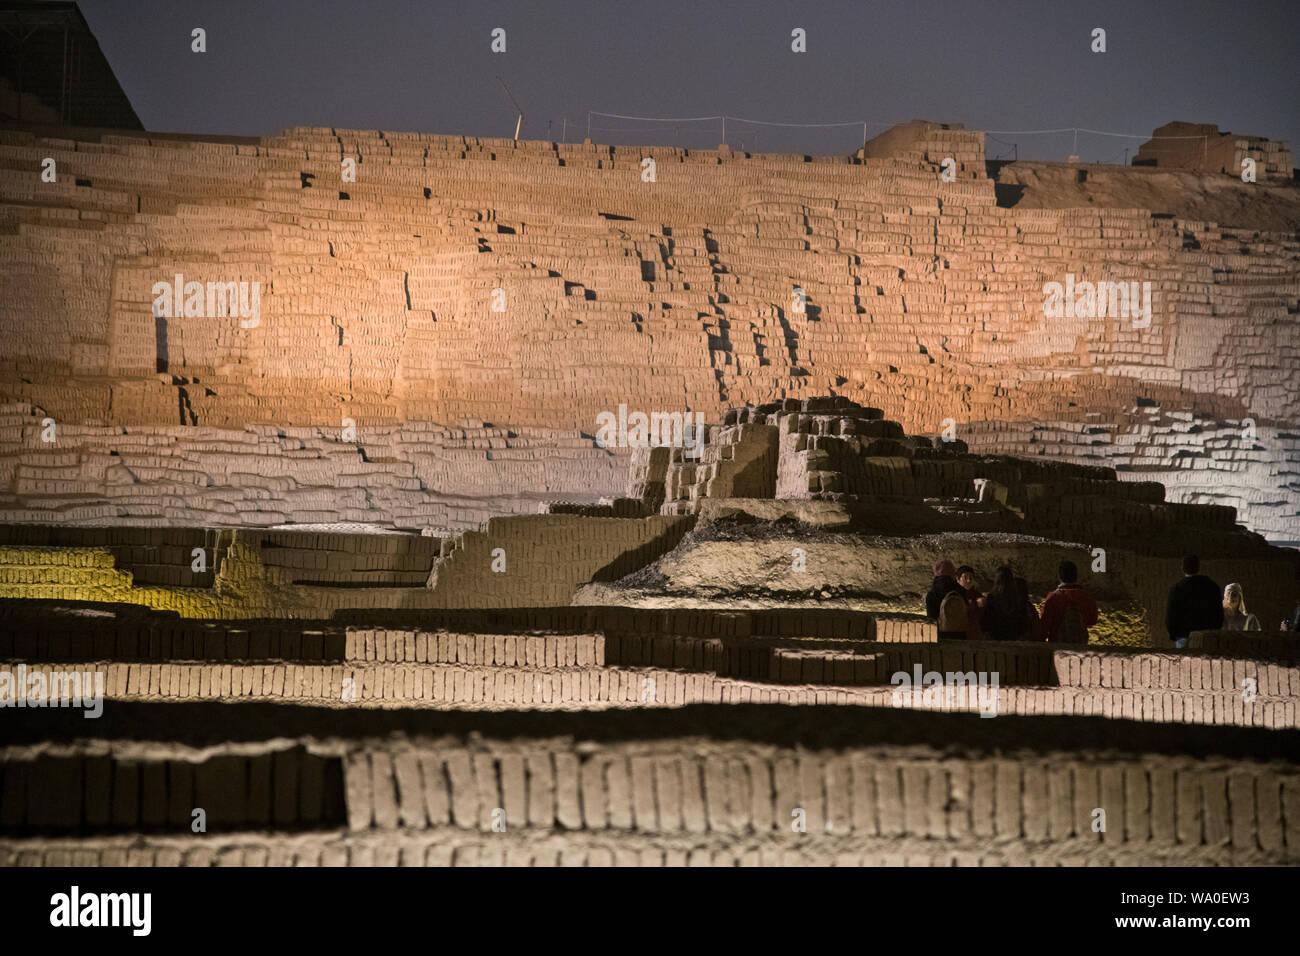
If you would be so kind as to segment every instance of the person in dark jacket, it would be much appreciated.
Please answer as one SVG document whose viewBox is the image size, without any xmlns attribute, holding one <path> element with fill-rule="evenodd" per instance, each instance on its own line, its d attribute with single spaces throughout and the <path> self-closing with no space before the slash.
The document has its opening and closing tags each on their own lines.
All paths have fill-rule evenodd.
<svg viewBox="0 0 1300 956">
<path fill-rule="evenodd" d="M 990 640 L 1004 640 L 1011 641 L 1022 640 L 1028 628 L 1028 623 L 1025 606 L 1026 602 L 1011 567 L 1004 565 L 997 569 L 993 587 L 983 601 L 979 624 L 984 635 Z"/>
<path fill-rule="evenodd" d="M 944 597 L 953 590 L 962 591 L 956 579 L 956 569 L 951 561 L 943 559 L 936 562 L 933 567 L 933 581 L 930 589 L 926 596 L 926 608 L 927 618 L 933 621 L 937 621 L 939 616 L 939 607 Z"/>
<path fill-rule="evenodd" d="M 1031 598 L 1028 582 L 1024 577 L 1016 576 L 1014 580 L 1023 606 L 1027 625 L 1025 634 L 1019 639 L 1033 641 L 1042 641 L 1041 624 L 1039 613 Z"/>
<path fill-rule="evenodd" d="M 1224 618 L 1221 588 L 1210 577 L 1199 573 L 1199 557 L 1190 553 L 1183 558 L 1184 577 L 1169 590 L 1166 611 L 1166 629 L 1176 648 L 1185 648 L 1191 631 L 1222 629 Z"/>
</svg>

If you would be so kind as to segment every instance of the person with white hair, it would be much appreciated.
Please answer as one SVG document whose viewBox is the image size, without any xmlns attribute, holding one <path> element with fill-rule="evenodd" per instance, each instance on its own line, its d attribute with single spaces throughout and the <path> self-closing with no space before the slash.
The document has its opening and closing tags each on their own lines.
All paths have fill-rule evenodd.
<svg viewBox="0 0 1300 956">
<path fill-rule="evenodd" d="M 1239 583 L 1230 583 L 1224 589 L 1223 602 L 1224 614 L 1223 629 L 1231 631 L 1260 631 L 1261 627 L 1256 615 L 1247 612 L 1244 600 L 1244 593 L 1242 587 Z"/>
</svg>

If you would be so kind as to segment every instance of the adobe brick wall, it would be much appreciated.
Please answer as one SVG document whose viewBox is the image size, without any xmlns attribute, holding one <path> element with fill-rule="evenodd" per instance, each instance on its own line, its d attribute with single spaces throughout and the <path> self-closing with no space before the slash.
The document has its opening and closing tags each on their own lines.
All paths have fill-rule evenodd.
<svg viewBox="0 0 1300 956">
<path fill-rule="evenodd" d="M 930 747 L 791 748 L 742 740 L 647 739 L 631 742 L 416 739 L 317 740 L 311 752 L 342 757 L 346 824 L 288 839 L 275 832 L 194 836 L 178 815 L 172 833 L 130 837 L 0 838 L 0 865 L 177 865 L 550 864 L 714 865 L 907 862 L 914 865 L 1046 864 L 1284 864 L 1300 856 L 1300 778 L 1293 764 L 1233 757 L 1207 763 L 1183 754 L 1050 749 L 995 755 Z M 309 800 L 297 774 L 271 776 L 260 795 L 260 811 L 242 803 L 260 791 L 207 795 L 210 800 L 235 801 L 228 814 L 260 814 L 283 826 L 296 820 L 288 811 Z M 33 811 L 24 795 L 31 763 L 51 757 L 10 751 L 3 754 L 4 810 L 15 827 Z M 190 804 L 199 794 L 185 779 L 144 774 L 142 805 L 160 808 L 158 827 L 166 828 L 166 806 Z M 195 761 L 196 777 L 214 760 L 239 760 L 229 747 L 215 753 L 169 746 L 158 754 Z M 118 772 L 144 754 L 111 744 L 97 759 Z M 1104 810 L 1104 831 L 1093 827 Z"/>
<path fill-rule="evenodd" d="M 613 578 L 640 569 L 674 548 L 694 523 L 694 519 L 654 516 L 643 518 L 605 518 L 560 514 L 492 518 L 482 531 L 470 531 L 447 544 L 429 579 L 430 607 L 483 608 L 537 607 L 570 604 L 578 587 L 603 573 Z"/>
<path fill-rule="evenodd" d="M 39 520 L 40 508 L 56 503 L 73 519 L 162 512 L 175 524 L 219 511 L 240 526 L 371 510 L 355 488 L 331 498 L 322 480 L 307 494 L 290 494 L 256 470 L 271 498 L 240 494 L 231 476 L 188 495 L 159 495 L 147 487 L 187 462 L 160 443 L 157 465 L 135 480 L 104 449 L 79 465 L 35 437 L 44 412 L 66 428 L 95 427 L 107 410 L 133 447 L 179 421 L 228 430 L 216 440 L 236 446 L 248 422 L 335 429 L 352 417 L 362 434 L 404 423 L 563 429 L 567 434 L 499 489 L 469 496 L 513 500 L 554 473 L 577 495 L 596 460 L 544 463 L 619 403 L 719 413 L 725 405 L 840 392 L 881 410 L 911 431 L 935 435 L 949 417 L 963 428 L 995 422 L 1014 430 L 1091 414 L 1090 427 L 1108 427 L 1129 416 L 1135 393 L 1174 417 L 1196 411 L 1235 428 L 1237 438 L 1211 450 L 1223 473 L 1186 468 L 1174 493 L 1182 500 L 1222 496 L 1252 525 L 1280 539 L 1298 503 L 1280 474 L 1293 470 L 1300 393 L 1288 373 L 1296 346 L 1287 316 L 1300 252 L 1287 236 L 1124 208 L 1001 208 L 982 168 L 981 133 L 924 126 L 882 138 L 883 155 L 855 160 L 547 143 L 301 128 L 253 144 L 104 136 L 91 145 L 9 130 L 0 137 L 5 215 L 19 227 L 0 237 L 0 263 L 20 293 L 0 301 L 0 325 L 13 345 L 0 376 L 0 397 L 39 411 L 26 428 L 6 418 L 0 468 L 14 520 Z M 1142 334 L 1119 322 L 1045 319 L 1041 287 L 1070 273 L 1151 281 L 1156 315 Z M 161 333 L 151 312 L 152 284 L 181 272 L 191 281 L 261 281 L 262 323 L 245 330 L 236 318 L 170 317 Z M 458 510 L 476 506 L 446 495 L 425 513 L 397 487 L 373 508 L 389 520 L 460 529 Z M 1116 452 L 1156 477 L 1180 472 L 1178 450 L 1154 441 Z M 1076 460 L 1097 454 L 1091 436 L 1040 430 L 1033 449 Z M 340 157 L 362 159 L 358 183 L 338 184 Z M 519 316 L 547 316 L 565 335 L 538 335 Z M 937 163 L 952 154 L 961 167 L 958 182 L 941 183 Z M 1248 418 L 1275 441 L 1249 442 L 1237 425 Z M 659 163 L 656 183 L 640 182 L 640 160 L 649 154 Z M 44 156 L 58 160 L 59 183 L 39 181 Z M 508 290 L 508 313 L 490 311 L 492 289 Z M 793 285 L 808 293 L 808 309 L 792 309 Z M 357 456 L 332 467 L 353 476 L 363 464 Z M 624 487 L 623 473 L 599 476 L 611 490 Z M 987 262 L 1005 263 L 996 283 L 987 282 Z M 143 256 L 140 239 L 172 255 Z M 351 304 L 366 299 L 364 324 Z M 267 266 L 275 252 L 294 264 Z M 168 372 L 157 373 L 162 340 Z"/>
<path fill-rule="evenodd" d="M 109 708 L 117 702 L 266 701 L 341 708 L 576 709 L 682 706 L 699 703 L 834 704 L 974 711 L 987 704 L 974 697 L 896 700 L 892 678 L 899 673 L 970 673 L 997 680 L 996 714 L 1098 716 L 1148 722 L 1289 728 L 1299 726 L 1300 674 L 1293 657 L 1294 642 L 1275 638 L 1283 652 L 1261 653 L 1265 637 L 1233 644 L 1230 635 L 1197 634 L 1197 642 L 1220 641 L 1215 654 L 995 642 L 935 643 L 933 625 L 915 620 L 788 612 L 639 612 L 634 609 L 605 608 L 502 612 L 442 612 L 451 628 L 408 627 L 252 622 L 248 626 L 172 621 L 161 615 L 89 620 L 81 633 L 70 634 L 66 616 L 17 610 L 5 618 L 21 626 L 0 637 L 0 657 L 11 672 L 20 661 L 30 671 L 103 671 Z M 548 623 L 565 628 L 561 634 L 542 630 Z"/>
</svg>

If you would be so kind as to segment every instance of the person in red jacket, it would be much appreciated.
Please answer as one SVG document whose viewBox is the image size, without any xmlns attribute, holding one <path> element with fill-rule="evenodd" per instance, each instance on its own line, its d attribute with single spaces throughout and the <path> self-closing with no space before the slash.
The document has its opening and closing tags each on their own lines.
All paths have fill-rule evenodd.
<svg viewBox="0 0 1300 956">
<path fill-rule="evenodd" d="M 1084 628 L 1084 642 L 1086 643 L 1087 629 L 1096 624 L 1098 619 L 1098 611 L 1095 599 L 1077 582 L 1078 570 L 1073 561 L 1065 560 L 1058 566 L 1059 586 L 1047 596 L 1043 606 L 1041 621 L 1043 638 L 1049 642 L 1058 640 L 1058 631 L 1067 608 L 1074 607 Z"/>
</svg>

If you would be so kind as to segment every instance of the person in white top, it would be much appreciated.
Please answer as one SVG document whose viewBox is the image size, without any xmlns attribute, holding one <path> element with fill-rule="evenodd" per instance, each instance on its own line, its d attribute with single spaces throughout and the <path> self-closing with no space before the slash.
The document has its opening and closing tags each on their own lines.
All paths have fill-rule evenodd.
<svg viewBox="0 0 1300 956">
<path fill-rule="evenodd" d="M 1262 629 L 1256 616 L 1247 612 L 1244 600 L 1243 589 L 1239 583 L 1231 583 L 1225 587 L 1223 600 L 1224 614 L 1223 629 L 1231 631 L 1258 631 Z"/>
</svg>

